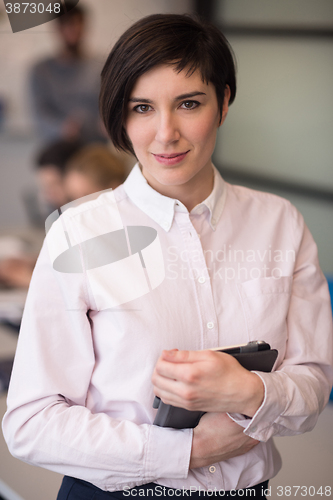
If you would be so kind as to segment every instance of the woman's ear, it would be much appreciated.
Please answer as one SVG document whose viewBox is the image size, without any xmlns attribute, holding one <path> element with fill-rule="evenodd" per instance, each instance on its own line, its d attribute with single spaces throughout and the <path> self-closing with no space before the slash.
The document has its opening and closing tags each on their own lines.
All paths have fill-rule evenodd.
<svg viewBox="0 0 333 500">
<path fill-rule="evenodd" d="M 224 91 L 224 98 L 221 116 L 220 123 L 219 121 L 219 126 L 221 126 L 223 122 L 224 122 L 228 112 L 229 106 L 229 102 L 231 93 L 230 88 L 227 84 Z"/>
</svg>

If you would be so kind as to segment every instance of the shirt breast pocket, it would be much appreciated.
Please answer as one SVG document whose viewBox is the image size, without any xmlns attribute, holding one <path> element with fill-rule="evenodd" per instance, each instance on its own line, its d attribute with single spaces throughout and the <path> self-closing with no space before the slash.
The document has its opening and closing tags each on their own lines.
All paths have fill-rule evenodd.
<svg viewBox="0 0 333 500">
<path fill-rule="evenodd" d="M 272 349 L 277 349 L 279 353 L 277 363 L 278 366 L 282 361 L 285 353 L 288 337 L 287 318 L 291 296 L 292 284 L 292 276 L 283 276 L 279 278 L 260 278 L 248 281 L 238 284 L 238 290 L 240 295 L 248 331 L 248 336 L 249 340 L 263 340 L 270 344 Z"/>
</svg>

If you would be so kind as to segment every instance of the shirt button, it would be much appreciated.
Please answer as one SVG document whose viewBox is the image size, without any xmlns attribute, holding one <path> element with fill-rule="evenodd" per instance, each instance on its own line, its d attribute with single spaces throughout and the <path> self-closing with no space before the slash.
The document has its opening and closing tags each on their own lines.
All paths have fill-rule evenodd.
<svg viewBox="0 0 333 500">
<path fill-rule="evenodd" d="M 208 330 L 209 329 L 213 329 L 214 327 L 214 323 L 212 322 L 208 322 L 207 325 Z"/>
<path fill-rule="evenodd" d="M 213 474 L 214 472 L 215 474 L 216 468 L 216 467 L 212 465 L 212 466 L 209 467 L 209 472 Z"/>
<path fill-rule="evenodd" d="M 202 276 L 198 278 L 198 282 L 201 284 L 205 283 L 206 279 L 205 281 L 205 277 Z"/>
</svg>

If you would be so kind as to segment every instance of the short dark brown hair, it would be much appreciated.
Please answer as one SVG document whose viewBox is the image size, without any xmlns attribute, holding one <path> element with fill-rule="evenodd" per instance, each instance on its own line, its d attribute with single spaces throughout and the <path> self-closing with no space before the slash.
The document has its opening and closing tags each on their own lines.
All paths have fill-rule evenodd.
<svg viewBox="0 0 333 500">
<path fill-rule="evenodd" d="M 101 75 L 100 111 L 107 131 L 114 145 L 118 149 L 134 154 L 132 145 L 126 133 L 125 126 L 127 114 L 127 104 L 136 81 L 142 75 L 154 67 L 161 64 L 173 64 L 178 72 L 186 68 L 188 76 L 198 69 L 205 83 L 211 82 L 215 87 L 219 109 L 221 116 L 226 85 L 230 88 L 230 105 L 235 98 L 236 88 L 235 63 L 232 50 L 227 40 L 218 28 L 206 21 L 188 15 L 166 14 L 156 14 L 142 18 L 125 31 L 116 43 L 108 56 Z"/>
</svg>

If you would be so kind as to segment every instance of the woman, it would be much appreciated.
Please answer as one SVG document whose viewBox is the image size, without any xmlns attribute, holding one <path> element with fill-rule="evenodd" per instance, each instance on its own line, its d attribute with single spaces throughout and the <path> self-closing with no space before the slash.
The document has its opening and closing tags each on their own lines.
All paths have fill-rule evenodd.
<svg viewBox="0 0 333 500">
<path fill-rule="evenodd" d="M 285 199 L 225 183 L 211 162 L 217 131 L 226 118 L 228 107 L 235 97 L 235 72 L 231 51 L 223 35 L 214 26 L 179 15 L 153 15 L 138 21 L 123 34 L 109 55 L 102 73 L 101 110 L 106 128 L 116 148 L 134 152 L 138 161 L 122 187 L 67 210 L 51 227 L 32 280 L 15 363 L 3 428 L 9 448 L 15 456 L 67 475 L 57 498 L 122 498 L 126 496 L 203 496 L 203 491 L 220 496 L 255 496 L 263 499 L 267 482 L 280 468 L 280 459 L 271 438 L 275 435 L 294 435 L 311 429 L 328 399 L 332 377 L 332 324 L 327 285 L 318 264 L 316 247 L 299 213 Z M 274 373 L 248 372 L 230 356 L 208 350 L 212 347 L 232 345 L 262 339 L 280 351 Z M 195 430 L 154 427 L 153 394 L 170 404 L 206 411 Z"/>
</svg>

